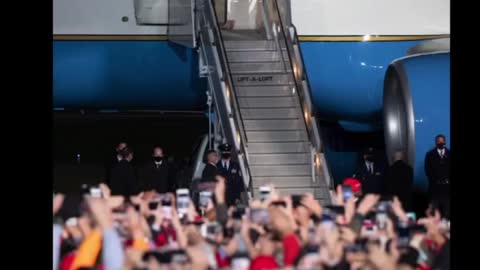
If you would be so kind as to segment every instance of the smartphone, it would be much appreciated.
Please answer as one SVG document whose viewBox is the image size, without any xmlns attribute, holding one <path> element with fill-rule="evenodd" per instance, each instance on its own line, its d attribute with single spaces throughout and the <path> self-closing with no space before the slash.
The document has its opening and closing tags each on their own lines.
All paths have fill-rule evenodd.
<svg viewBox="0 0 480 270">
<path fill-rule="evenodd" d="M 177 211 L 180 218 L 182 218 L 187 215 L 187 214 L 189 207 L 190 199 L 189 194 L 189 190 L 187 189 L 178 189 L 176 190 L 177 202 Z"/>
<path fill-rule="evenodd" d="M 221 232 L 222 228 L 217 222 L 213 222 L 211 223 L 204 223 L 201 227 L 200 231 L 202 236 L 205 238 L 214 238 L 216 234 Z"/>
<path fill-rule="evenodd" d="M 270 199 L 271 193 L 271 187 L 269 186 L 260 186 L 259 189 L 260 196 L 260 200 L 263 201 Z"/>
<path fill-rule="evenodd" d="M 65 223 L 66 226 L 71 226 L 73 227 L 78 225 L 78 221 L 76 217 L 72 217 L 68 219 L 67 220 Z"/>
<path fill-rule="evenodd" d="M 380 201 L 377 206 L 377 212 L 385 212 L 385 213 L 389 211 L 391 207 L 390 206 L 390 201 Z"/>
<path fill-rule="evenodd" d="M 164 218 L 169 219 L 173 218 L 172 217 L 172 202 L 169 198 L 165 197 L 164 196 L 161 201 L 162 212 L 164 216 Z"/>
<path fill-rule="evenodd" d="M 231 259 L 231 270 L 246 270 L 250 269 L 250 261 L 249 257 L 235 257 Z"/>
<path fill-rule="evenodd" d="M 350 185 L 342 185 L 343 198 L 344 202 L 348 201 L 349 199 L 353 197 L 353 193 L 352 189 Z"/>
<path fill-rule="evenodd" d="M 416 213 L 414 212 L 409 212 L 407 213 L 406 214 L 406 215 L 410 223 L 416 223 Z"/>
<path fill-rule="evenodd" d="M 254 223 L 262 225 L 267 225 L 269 221 L 269 214 L 267 210 L 268 209 L 260 208 L 251 208 L 253 209 L 250 209 L 249 217 L 250 215 L 250 220 Z"/>
<path fill-rule="evenodd" d="M 96 187 L 91 187 L 90 189 L 90 193 L 91 197 L 96 198 L 102 198 L 103 196 L 102 197 L 102 192 L 100 188 Z"/>
<path fill-rule="evenodd" d="M 368 236 L 372 236 L 372 237 L 377 235 L 377 227 L 376 223 L 371 220 L 366 219 L 363 223 L 363 227 L 365 228 L 365 234 Z"/>
<path fill-rule="evenodd" d="M 380 211 L 382 212 L 377 212 L 375 217 L 375 221 L 378 229 L 381 230 L 385 230 L 387 227 L 387 218 L 388 220 L 387 213 L 385 212 Z"/>
<path fill-rule="evenodd" d="M 199 207 L 202 208 L 207 208 L 210 201 L 212 197 L 212 192 L 208 190 L 204 191 L 201 191 L 199 195 Z"/>
</svg>

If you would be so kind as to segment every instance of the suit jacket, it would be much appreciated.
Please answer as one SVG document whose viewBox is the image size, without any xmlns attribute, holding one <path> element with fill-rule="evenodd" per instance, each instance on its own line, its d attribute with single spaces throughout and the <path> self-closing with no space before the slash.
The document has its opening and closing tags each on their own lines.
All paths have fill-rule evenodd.
<svg viewBox="0 0 480 270">
<path fill-rule="evenodd" d="M 429 181 L 430 186 L 434 185 L 439 184 L 449 183 L 450 175 L 450 152 L 446 147 L 445 150 L 444 156 L 445 157 L 441 158 L 436 148 L 435 148 L 427 152 L 425 159 L 425 172 L 427 177 Z"/>
<path fill-rule="evenodd" d="M 234 205 L 236 200 L 241 198 L 242 192 L 245 192 L 245 186 L 241 172 L 239 164 L 237 162 L 230 160 L 228 168 L 223 167 L 223 163 L 221 159 L 217 164 L 217 170 L 226 176 L 226 199 L 227 205 Z"/>
<path fill-rule="evenodd" d="M 403 161 L 402 160 L 398 160 L 391 165 L 388 169 L 385 176 L 385 194 L 397 196 L 402 203 L 402 206 L 407 210 L 411 210 L 412 204 L 413 182 L 413 168 Z"/>
<path fill-rule="evenodd" d="M 374 172 L 373 174 L 369 171 L 364 161 L 358 166 L 355 177 L 361 181 L 362 187 L 362 193 L 365 194 L 373 193 L 378 194 L 383 194 L 384 190 L 384 169 L 382 165 L 378 162 L 374 162 L 373 168 Z"/>
<path fill-rule="evenodd" d="M 150 161 L 145 164 L 142 168 L 141 173 L 141 177 L 143 185 L 143 191 L 151 190 L 155 190 L 159 193 L 163 193 L 170 192 L 169 170 L 169 166 L 166 160 L 163 160 L 161 165 L 157 169 L 157 167 L 154 161 Z"/>
<path fill-rule="evenodd" d="M 110 157 L 105 160 L 105 180 L 107 184 L 110 184 L 111 180 L 111 175 L 113 167 L 115 167 L 119 162 L 116 153 L 114 154 L 116 155 L 108 156 Z"/>
<path fill-rule="evenodd" d="M 129 196 L 134 195 L 139 193 L 139 186 L 137 180 L 136 173 L 134 168 L 127 160 L 122 160 L 115 165 L 112 169 L 111 172 L 110 186 L 112 195 L 118 195 Z"/>
<path fill-rule="evenodd" d="M 202 172 L 202 181 L 207 181 L 211 182 L 215 181 L 215 177 L 217 173 L 217 168 L 216 166 L 209 163 L 206 163 L 206 164 Z"/>
</svg>

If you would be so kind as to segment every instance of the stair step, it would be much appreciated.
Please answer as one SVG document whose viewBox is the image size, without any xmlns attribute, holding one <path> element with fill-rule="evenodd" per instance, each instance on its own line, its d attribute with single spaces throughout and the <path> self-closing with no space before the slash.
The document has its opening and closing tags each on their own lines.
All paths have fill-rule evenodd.
<svg viewBox="0 0 480 270">
<path fill-rule="evenodd" d="M 227 51 L 227 56 L 229 63 L 240 62 L 256 62 L 277 61 L 281 61 L 282 59 L 280 55 L 279 51 L 265 50 L 247 50 L 243 51 Z M 288 54 L 286 51 L 283 51 L 283 58 L 285 61 L 289 61 Z"/>
<path fill-rule="evenodd" d="M 249 51 L 258 50 L 262 51 L 267 50 L 277 50 L 277 46 L 279 46 L 272 40 L 224 40 L 225 49 L 228 51 Z"/>
<path fill-rule="evenodd" d="M 254 165 L 250 165 L 250 172 L 253 177 L 257 177 L 261 176 L 265 177 L 286 176 L 306 176 L 311 175 L 311 164 L 297 164 L 295 165 L 258 165 L 260 166 Z"/>
<path fill-rule="evenodd" d="M 290 108 L 295 108 L 300 106 L 295 97 L 291 96 L 289 97 L 239 97 L 238 99 L 239 105 L 241 109 L 246 108 L 276 108 L 280 107 L 285 108 L 285 107 Z"/>
<path fill-rule="evenodd" d="M 285 96 L 291 96 L 295 94 L 293 91 L 293 86 L 287 85 L 281 85 L 277 86 L 275 85 L 273 86 L 238 86 L 235 88 L 238 97 L 262 97 Z"/>
<path fill-rule="evenodd" d="M 242 108 L 241 111 L 242 118 L 245 120 L 256 119 L 297 119 L 302 117 L 297 108 L 274 108 L 258 109 Z"/>
<path fill-rule="evenodd" d="M 292 142 L 305 141 L 308 139 L 307 135 L 305 131 L 301 130 L 286 131 L 282 130 L 283 131 L 245 131 L 249 142 Z"/>
<path fill-rule="evenodd" d="M 236 86 L 253 86 L 274 85 L 294 85 L 293 77 L 291 73 L 266 73 L 264 74 L 232 74 L 233 82 Z"/>
<path fill-rule="evenodd" d="M 262 74 L 266 72 L 273 73 L 291 72 L 291 67 L 289 66 L 289 62 L 285 63 L 285 67 L 282 62 L 276 61 L 278 62 L 235 62 L 229 64 L 230 70 L 232 74 L 236 74 L 249 73 L 247 74 L 256 73 L 260 73 Z"/>
<path fill-rule="evenodd" d="M 306 164 L 310 166 L 311 162 L 311 158 L 310 153 L 300 153 L 296 154 L 249 154 L 249 164 L 253 166 L 268 165 L 288 165 L 301 164 L 305 165 Z"/>
<path fill-rule="evenodd" d="M 280 120 L 244 120 L 244 126 L 246 131 L 264 131 L 269 130 L 267 131 L 274 130 L 303 130 L 304 126 L 304 123 L 302 119 L 284 119 Z"/>
<path fill-rule="evenodd" d="M 262 154 L 293 153 L 301 153 L 310 152 L 310 142 L 286 142 L 282 143 L 274 142 L 260 142 L 262 143 L 248 142 L 248 154 Z"/>
<path fill-rule="evenodd" d="M 297 186 L 298 187 L 312 187 L 312 177 L 310 176 L 279 176 L 275 177 L 255 177 L 254 186 L 254 188 L 258 188 L 263 185 L 267 185 L 272 184 L 277 188 Z"/>
</svg>

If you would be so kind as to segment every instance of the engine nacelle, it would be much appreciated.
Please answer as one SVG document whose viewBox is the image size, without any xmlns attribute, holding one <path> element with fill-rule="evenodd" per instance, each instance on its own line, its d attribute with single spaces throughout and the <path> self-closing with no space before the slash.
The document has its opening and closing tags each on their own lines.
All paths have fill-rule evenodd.
<svg viewBox="0 0 480 270">
<path fill-rule="evenodd" d="M 438 52 L 433 53 L 414 55 L 399 59 L 392 62 L 387 71 L 384 83 L 383 109 L 384 129 L 386 148 L 386 154 L 392 164 L 393 153 L 400 148 L 406 152 L 408 162 L 414 169 L 415 188 L 425 189 L 428 184 L 424 169 L 424 161 L 426 153 L 434 147 L 434 137 L 440 133 L 447 137 L 447 148 L 450 135 L 450 52 Z"/>
</svg>

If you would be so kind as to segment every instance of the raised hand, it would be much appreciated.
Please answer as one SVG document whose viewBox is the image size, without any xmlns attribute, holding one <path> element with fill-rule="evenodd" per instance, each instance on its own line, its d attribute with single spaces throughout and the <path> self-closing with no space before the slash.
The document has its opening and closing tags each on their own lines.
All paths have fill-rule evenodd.
<svg viewBox="0 0 480 270">
<path fill-rule="evenodd" d="M 100 189 L 102 193 L 103 197 L 108 199 L 111 195 L 111 191 L 109 187 L 104 183 L 100 183 L 99 186 Z"/>
<path fill-rule="evenodd" d="M 345 202 L 344 203 L 343 192 L 342 185 L 338 185 L 336 189 L 335 200 L 335 204 L 338 205 L 343 206 Z"/>
<path fill-rule="evenodd" d="M 394 270 L 396 269 L 395 260 L 392 256 L 388 255 L 382 248 L 376 245 L 369 245 L 368 248 L 369 251 L 368 256 L 369 261 L 378 269 L 389 270 Z"/>
<path fill-rule="evenodd" d="M 93 215 L 94 218 L 97 223 L 102 229 L 102 230 L 106 230 L 110 229 L 113 225 L 113 218 L 110 207 L 105 199 L 95 198 L 88 198 L 87 201 L 90 211 Z"/>
<path fill-rule="evenodd" d="M 226 187 L 225 184 L 225 180 L 223 177 L 219 177 L 219 178 L 215 186 L 214 195 L 215 193 L 216 200 L 218 204 L 222 204 L 225 203 L 225 191 Z"/>
<path fill-rule="evenodd" d="M 317 217 L 320 217 L 322 214 L 322 208 L 320 204 L 317 200 L 315 200 L 313 195 L 310 193 L 308 193 L 303 196 L 302 201 L 301 201 L 303 205 L 307 206 L 309 210 L 313 212 Z"/>
<path fill-rule="evenodd" d="M 285 236 L 295 231 L 295 223 L 294 219 L 292 215 L 287 213 L 285 210 L 277 207 L 270 207 L 269 209 L 270 219 L 270 223 L 274 230 L 277 230 L 283 236 Z"/>
<path fill-rule="evenodd" d="M 399 197 L 395 196 L 391 205 L 393 211 L 396 216 L 403 222 L 408 222 L 408 218 L 401 204 L 401 201 L 397 198 Z"/>
<path fill-rule="evenodd" d="M 362 215 L 365 216 L 368 212 L 372 210 L 373 208 L 378 202 L 380 198 L 380 196 L 375 194 L 367 194 L 360 203 L 357 209 L 357 212 Z"/>
<path fill-rule="evenodd" d="M 356 207 L 355 203 L 355 199 L 356 198 L 352 197 L 345 203 L 344 207 L 345 211 L 344 217 L 345 215 L 345 223 L 348 224 L 351 222 L 355 213 Z"/>
</svg>

